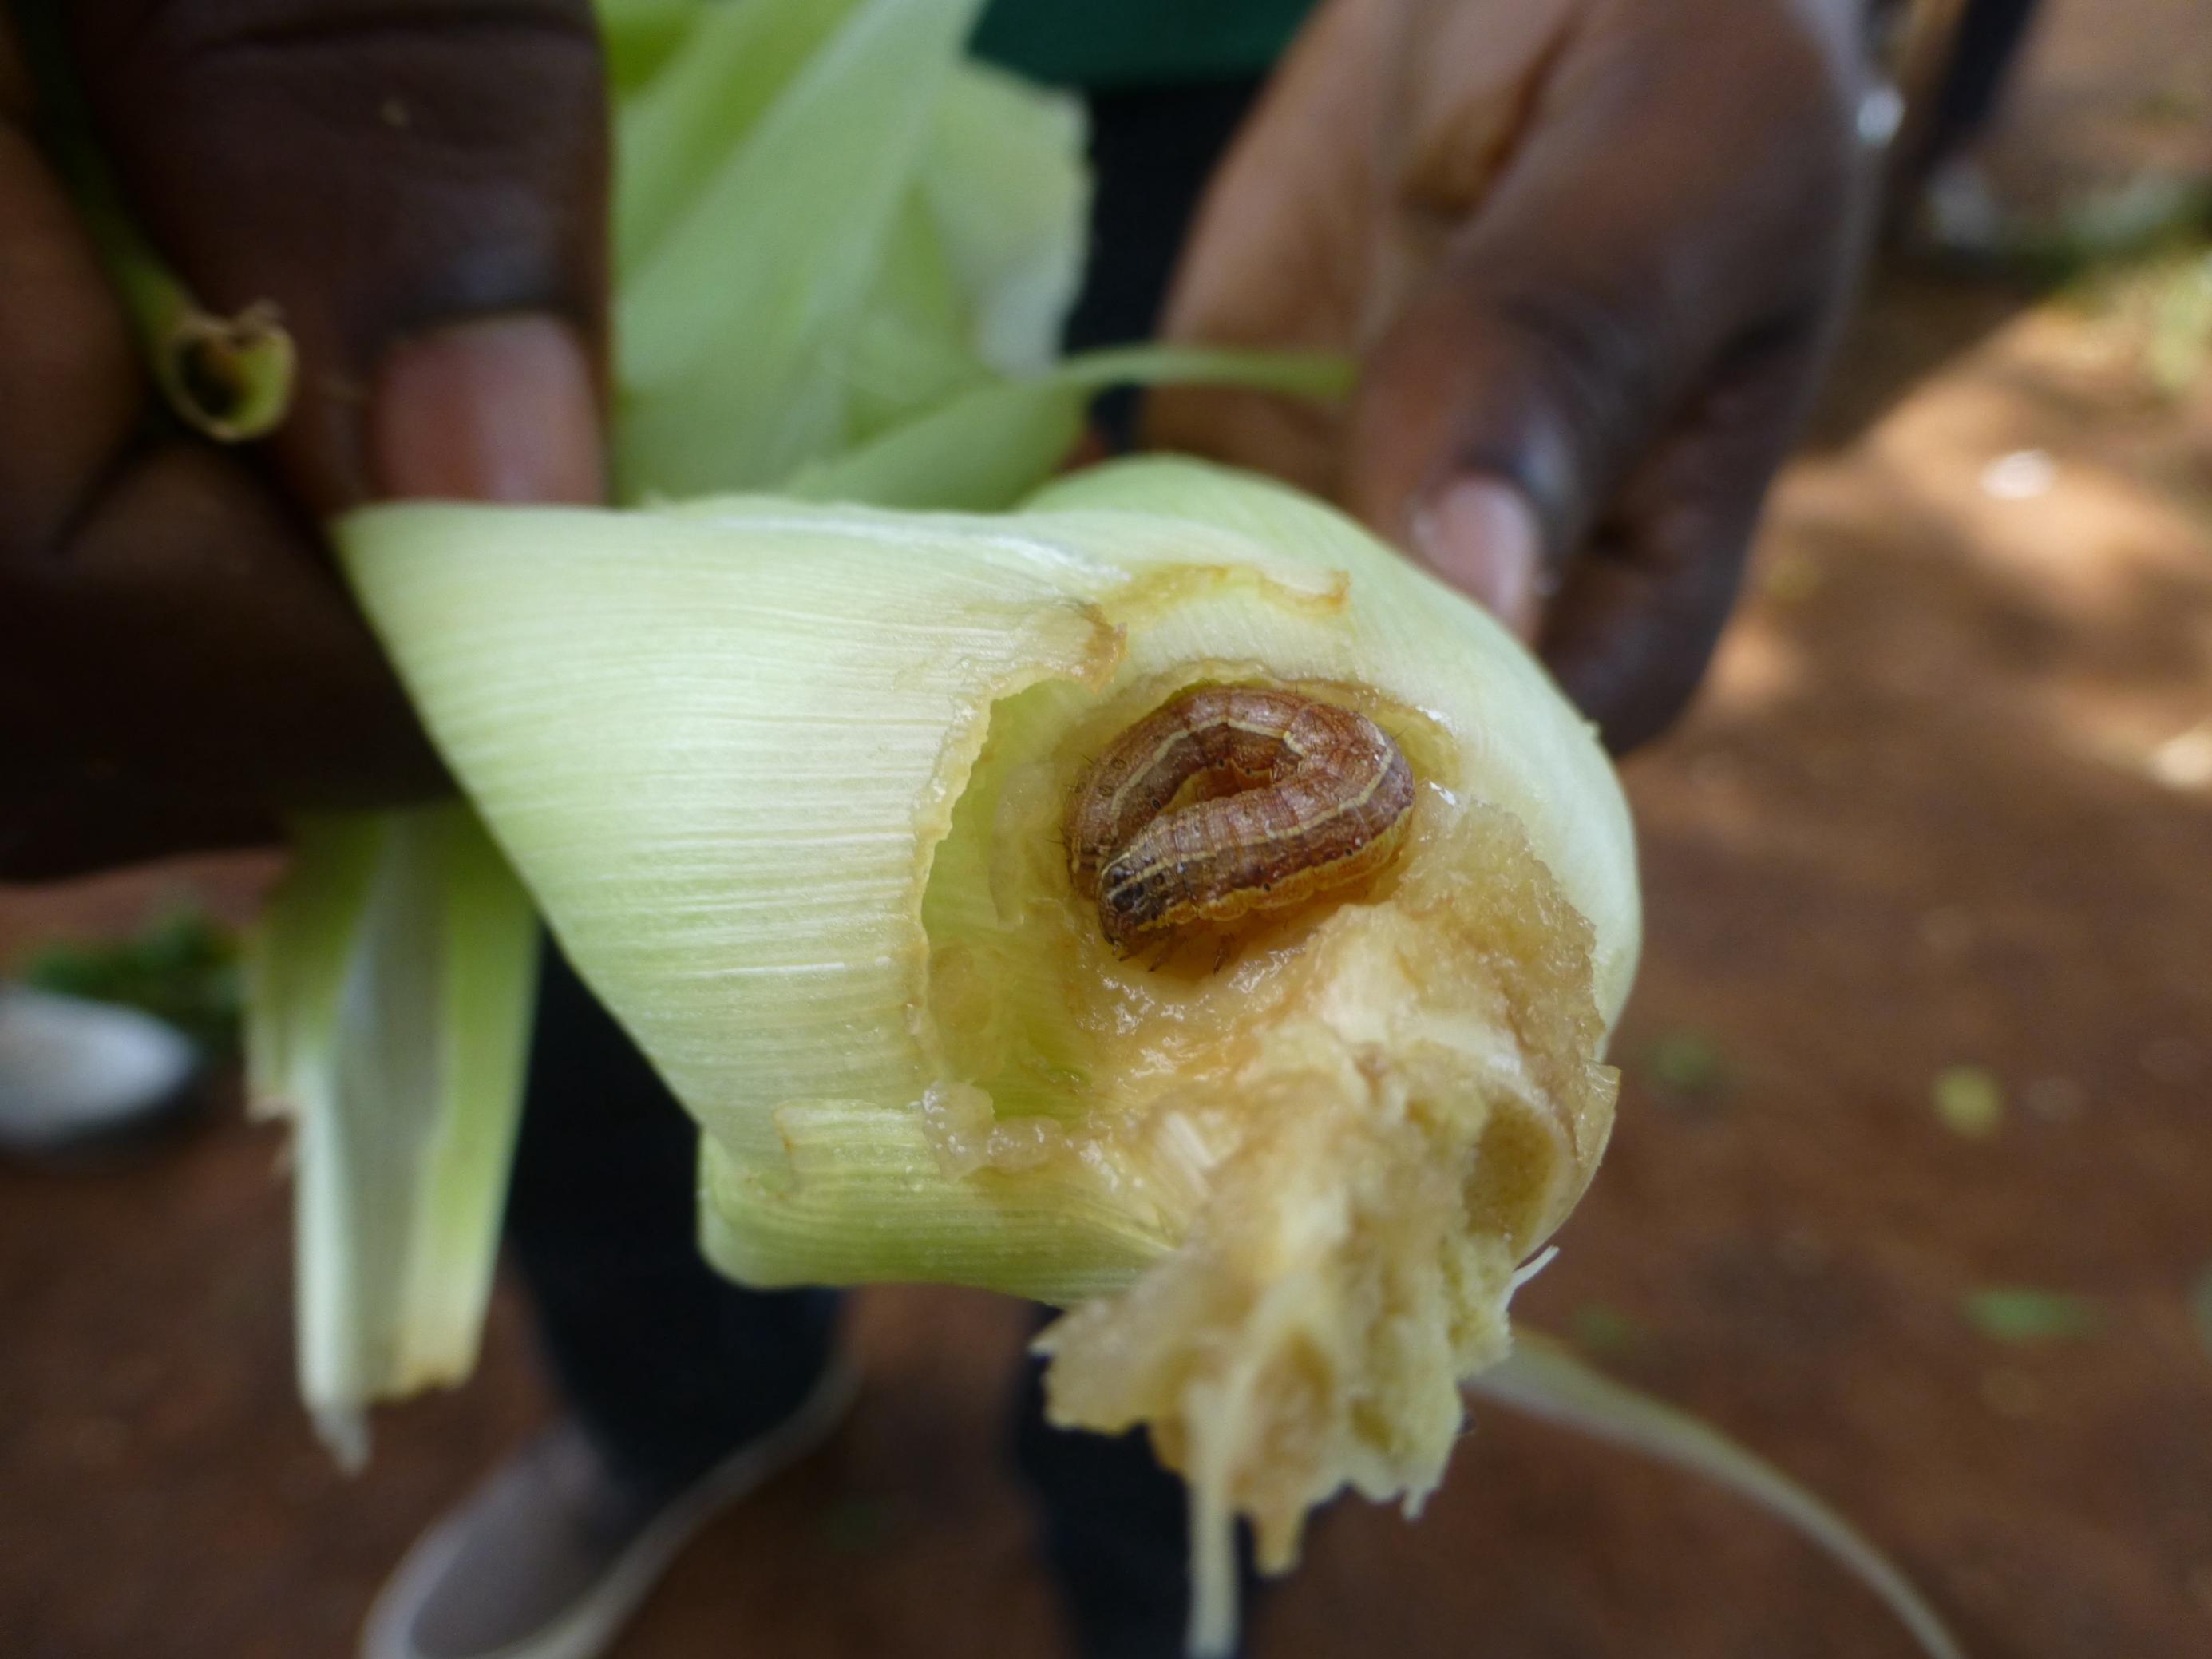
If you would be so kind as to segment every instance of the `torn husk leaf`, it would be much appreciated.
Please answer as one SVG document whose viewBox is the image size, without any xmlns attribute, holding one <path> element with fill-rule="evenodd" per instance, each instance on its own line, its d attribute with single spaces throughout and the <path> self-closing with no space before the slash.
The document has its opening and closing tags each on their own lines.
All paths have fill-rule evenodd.
<svg viewBox="0 0 2212 1659">
<path fill-rule="evenodd" d="M 1305 1509 L 1342 1485 L 1415 1503 L 1437 1480 L 1460 1421 L 1459 1379 L 1503 1354 L 1513 1272 L 1572 1206 L 1605 1144 L 1615 1079 L 1600 1054 L 1633 970 L 1639 922 L 1632 836 L 1617 783 L 1593 736 L 1530 658 L 1492 621 L 1334 513 L 1274 486 L 1190 464 L 1153 461 L 1080 474 L 1010 517 L 904 514 L 742 497 L 629 514 L 421 505 L 367 510 L 341 526 L 348 573 L 432 733 L 579 969 L 702 1123 L 705 1246 L 723 1270 L 757 1285 L 939 1279 L 1084 1305 L 1045 1335 L 1055 1419 L 1109 1431 L 1139 1421 L 1194 1482 L 1214 1562 L 1233 1512 L 1255 1519 L 1270 1565 L 1289 1561 Z M 1404 851 L 1371 884 L 1153 965 L 1118 958 L 1071 887 L 1057 832 L 1068 788 L 1102 742 L 1186 685 L 1274 684 L 1359 708 L 1401 744 L 1421 786 Z M 1208 1573 L 1200 1634 L 1227 1629 L 1226 1578 Z"/>
<path fill-rule="evenodd" d="M 365 1406 L 465 1378 L 476 1363 L 520 1097 L 537 944 L 531 903 L 465 805 L 453 803 L 400 812 L 313 818 L 295 826 L 295 866 L 251 935 L 247 957 L 249 1092 L 259 1111 L 287 1117 L 294 1127 L 299 1361 L 302 1394 L 325 1440 L 349 1465 L 366 1455 Z"/>
</svg>

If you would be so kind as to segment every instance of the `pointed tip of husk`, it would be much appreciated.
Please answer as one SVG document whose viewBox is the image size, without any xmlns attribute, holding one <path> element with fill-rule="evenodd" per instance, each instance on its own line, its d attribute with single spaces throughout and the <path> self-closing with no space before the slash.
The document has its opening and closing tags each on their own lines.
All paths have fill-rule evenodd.
<svg viewBox="0 0 2212 1659">
<path fill-rule="evenodd" d="M 313 1425 L 318 1438 L 344 1474 L 356 1474 L 367 1465 L 369 1451 L 369 1437 L 366 1412 L 356 1404 L 323 1404 L 311 1407 Z"/>
<path fill-rule="evenodd" d="M 1928 1659 L 1966 1659 L 1964 1648 L 1905 1572 L 1851 1523 L 1798 1481 L 1696 1416 L 1632 1388 L 1589 1364 L 1558 1340 L 1523 1329 L 1516 1333 L 1512 1355 L 1472 1382 L 1475 1392 L 1515 1409 L 1632 1449 L 1703 1478 L 1753 1503 L 1796 1529 L 1871 1591 L 1906 1630 Z"/>
</svg>

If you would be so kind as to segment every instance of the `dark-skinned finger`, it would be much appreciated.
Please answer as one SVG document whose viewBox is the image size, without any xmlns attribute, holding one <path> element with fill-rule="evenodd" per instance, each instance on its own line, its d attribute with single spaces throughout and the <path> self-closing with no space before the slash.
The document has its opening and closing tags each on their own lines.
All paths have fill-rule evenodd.
<svg viewBox="0 0 2212 1659">
<path fill-rule="evenodd" d="M 607 118 L 599 45 L 588 0 L 79 0 L 69 9 L 71 34 L 89 106 L 135 215 L 206 303 L 226 311 L 265 298 L 276 302 L 301 349 L 300 398 L 270 447 L 288 482 L 319 513 L 377 495 L 433 493 L 528 499 L 592 499 L 599 492 L 599 391 L 603 381 Z"/>
<path fill-rule="evenodd" d="M 1664 436 L 1733 341 L 1825 310 L 1840 295 L 1868 176 L 1850 137 L 1850 76 L 1780 8 L 1745 5 L 1740 37 L 1691 36 L 1661 8 L 1568 37 L 1533 93 L 1527 129 L 1481 187 L 1442 258 L 1373 350 L 1352 416 L 1346 496 L 1370 523 L 1414 546 L 1439 572 L 1530 625 L 1566 558 Z"/>
<path fill-rule="evenodd" d="M 1699 684 L 1735 603 L 1768 484 L 1787 452 L 1818 380 L 1828 344 L 1826 330 L 1812 321 L 1800 328 L 1753 340 L 1729 356 L 1713 384 L 1698 395 L 1624 484 L 1581 551 L 1567 563 L 1563 582 L 1543 617 L 1539 648 L 1564 690 L 1597 725 L 1609 750 L 1624 754 L 1659 735 L 1680 716 Z"/>
<path fill-rule="evenodd" d="M 0 12 L 0 559 L 52 545 L 143 417 L 144 374 L 94 248 L 80 227 L 71 202 L 32 139 L 32 88 L 3 12 Z"/>
<path fill-rule="evenodd" d="M 66 196 L 29 141 L 31 86 L 3 32 L 0 38 L 0 875 L 54 874 L 267 832 L 275 800 L 338 803 L 372 787 L 404 799 L 436 787 L 438 767 L 361 619 L 317 553 L 312 530 L 236 458 L 148 436 L 149 389 L 128 331 Z"/>
</svg>

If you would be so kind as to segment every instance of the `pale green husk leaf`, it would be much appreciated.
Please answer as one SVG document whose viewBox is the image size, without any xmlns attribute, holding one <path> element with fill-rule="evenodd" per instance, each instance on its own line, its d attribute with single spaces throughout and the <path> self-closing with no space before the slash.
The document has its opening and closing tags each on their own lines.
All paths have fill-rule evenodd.
<svg viewBox="0 0 2212 1659">
<path fill-rule="evenodd" d="M 847 441 L 850 416 L 844 356 L 860 325 L 975 12 L 977 0 L 868 0 L 803 66 L 698 191 L 690 207 L 624 275 L 616 303 L 619 387 L 614 438 L 617 489 L 625 496 L 765 486 Z"/>
<path fill-rule="evenodd" d="M 531 903 L 467 807 L 454 803 L 398 813 L 305 820 L 295 830 L 295 866 L 254 931 L 247 956 L 249 1090 L 259 1109 L 287 1115 L 295 1127 L 298 1346 L 302 1393 L 325 1439 L 349 1462 L 366 1455 L 363 1407 L 371 1401 L 459 1381 L 473 1370 L 516 1125 L 536 946 Z"/>
</svg>

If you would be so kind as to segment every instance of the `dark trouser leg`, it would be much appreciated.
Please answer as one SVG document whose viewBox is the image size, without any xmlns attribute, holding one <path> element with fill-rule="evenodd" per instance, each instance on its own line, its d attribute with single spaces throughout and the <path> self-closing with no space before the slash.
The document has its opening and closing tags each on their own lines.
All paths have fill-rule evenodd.
<svg viewBox="0 0 2212 1659">
<path fill-rule="evenodd" d="M 544 1345 L 565 1399 L 611 1462 L 628 1475 L 670 1489 L 687 1483 L 735 1448 L 785 1418 L 819 1376 L 830 1356 L 836 1298 L 830 1291 L 748 1291 L 718 1277 L 705 1264 L 696 1246 L 696 1128 L 630 1042 L 549 944 L 538 1007 L 528 1094 L 508 1208 L 507 1236 L 535 1304 Z"/>
<path fill-rule="evenodd" d="M 1188 1490 L 1181 1479 L 1158 1464 L 1142 1431 L 1112 1437 L 1051 1427 L 1043 1418 L 1042 1361 L 1028 1357 L 1017 1406 L 1015 1458 L 1042 1509 L 1045 1547 L 1064 1594 L 1082 1659 L 1175 1659 L 1182 1653 L 1190 1605 Z M 1249 1619 L 1261 1584 L 1253 1567 L 1249 1537 L 1239 1528 L 1239 1604 Z"/>
<path fill-rule="evenodd" d="M 1043 1510 L 1045 1547 L 1064 1590 L 1082 1659 L 1173 1659 L 1182 1653 L 1189 1607 L 1188 1496 L 1181 1479 L 1159 1466 L 1141 1431 L 1113 1438 L 1052 1428 L 1044 1422 L 1041 1361 L 1028 1359 L 1017 1406 L 1015 1458 Z M 1091 260 L 1083 295 L 1066 331 L 1067 346 L 1078 349 L 1150 337 L 1176 254 L 1205 180 L 1258 93 L 1257 82 L 1237 82 L 1127 89 L 1092 94 L 1091 150 L 1097 185 L 1092 205 Z M 1122 396 L 1099 410 L 1099 424 L 1116 448 L 1129 441 L 1135 399 Z M 1241 1592 L 1248 1611 L 1256 1586 L 1248 1543 L 1240 1542 Z"/>
</svg>

